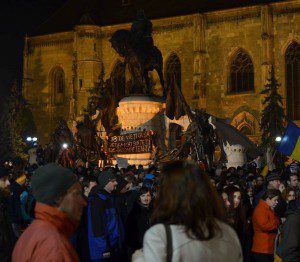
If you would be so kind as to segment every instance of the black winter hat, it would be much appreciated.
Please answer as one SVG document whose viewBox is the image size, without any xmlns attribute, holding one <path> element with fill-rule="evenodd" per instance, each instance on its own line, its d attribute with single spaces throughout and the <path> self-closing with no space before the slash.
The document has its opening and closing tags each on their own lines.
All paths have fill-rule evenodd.
<svg viewBox="0 0 300 262">
<path fill-rule="evenodd" d="M 0 167 L 0 178 L 2 178 L 8 176 L 9 176 L 9 172 L 8 169 L 4 168 L 5 167 Z"/>
<path fill-rule="evenodd" d="M 280 180 L 281 178 L 279 174 L 275 171 L 273 171 L 266 176 L 266 181 L 268 182 L 276 180 Z"/>
<path fill-rule="evenodd" d="M 116 178 L 112 170 L 107 170 L 102 172 L 101 172 L 98 177 L 98 186 L 102 189 L 112 180 L 116 179 Z"/>
<path fill-rule="evenodd" d="M 75 174 L 70 170 L 63 167 L 55 163 L 50 163 L 37 169 L 32 177 L 31 183 L 33 195 L 36 200 L 37 201 L 45 204 L 52 205 L 59 199 L 59 197 L 63 196 L 73 184 L 77 182 L 77 178 Z"/>
</svg>

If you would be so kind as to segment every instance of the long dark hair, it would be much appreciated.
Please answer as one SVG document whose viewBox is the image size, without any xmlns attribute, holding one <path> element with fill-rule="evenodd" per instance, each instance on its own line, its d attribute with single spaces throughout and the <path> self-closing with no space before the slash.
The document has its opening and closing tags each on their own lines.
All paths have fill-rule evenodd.
<svg viewBox="0 0 300 262">
<path fill-rule="evenodd" d="M 243 199 L 241 198 L 240 204 L 235 209 L 234 206 L 234 193 L 236 192 L 240 192 L 242 197 L 242 193 L 241 189 L 236 186 L 231 185 L 224 189 L 223 192 L 224 192 L 228 195 L 228 199 L 230 203 L 230 207 L 226 208 L 225 217 L 227 223 L 231 225 L 236 231 L 240 238 L 241 240 L 242 235 L 246 230 L 247 225 L 246 212 L 245 208 L 243 204 Z"/>
<path fill-rule="evenodd" d="M 169 163 L 162 167 L 160 185 L 154 206 L 154 212 L 151 220 L 152 224 L 162 223 L 169 224 L 181 225 L 185 227 L 185 231 L 188 236 L 194 239 L 204 240 L 208 240 L 216 236 L 220 228 L 217 222 L 217 219 L 221 220 L 223 216 L 222 212 L 223 210 L 215 188 L 213 188 L 208 177 L 199 167 L 195 162 L 178 160 Z"/>
</svg>

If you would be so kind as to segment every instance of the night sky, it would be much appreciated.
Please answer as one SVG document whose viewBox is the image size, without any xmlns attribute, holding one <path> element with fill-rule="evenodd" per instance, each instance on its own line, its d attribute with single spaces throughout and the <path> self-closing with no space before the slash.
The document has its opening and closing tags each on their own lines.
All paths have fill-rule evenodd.
<svg viewBox="0 0 300 262">
<path fill-rule="evenodd" d="M 25 34 L 31 32 L 67 1 L 65 0 L 1 0 L 0 9 L 0 45 L 1 49 L 0 70 L 0 95 L 2 99 L 7 93 L 8 86 L 15 79 L 21 81 L 22 73 L 22 59 L 23 41 Z"/>
</svg>

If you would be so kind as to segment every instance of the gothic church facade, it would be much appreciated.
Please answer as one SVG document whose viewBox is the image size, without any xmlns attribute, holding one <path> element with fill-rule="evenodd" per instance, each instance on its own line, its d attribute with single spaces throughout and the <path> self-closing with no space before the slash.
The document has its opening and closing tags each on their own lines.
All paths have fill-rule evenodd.
<svg viewBox="0 0 300 262">
<path fill-rule="evenodd" d="M 218 7 L 210 7 L 207 1 L 186 1 L 178 0 L 178 6 L 167 8 L 159 7 L 159 0 L 147 1 L 132 1 L 112 0 L 110 4 L 98 7 L 96 3 L 108 1 L 81 1 L 85 3 L 90 2 L 95 5 L 86 10 L 77 5 L 80 1 L 74 0 L 68 3 L 33 34 L 25 38 L 23 84 L 23 93 L 31 106 L 41 143 L 48 142 L 52 131 L 55 127 L 57 119 L 63 118 L 70 123 L 83 116 L 83 108 L 86 106 L 89 94 L 88 90 L 96 84 L 102 69 L 105 73 L 105 78 L 112 77 L 118 87 L 117 92 L 121 92 L 124 85 L 124 70 L 120 58 L 111 46 L 109 39 L 116 30 L 129 29 L 138 9 L 143 9 L 152 21 L 154 43 L 162 51 L 164 62 L 164 76 L 167 86 L 173 74 L 188 103 L 194 108 L 205 108 L 210 114 L 229 119 L 232 124 L 255 141 L 258 142 L 260 134 L 259 125 L 262 109 L 262 97 L 260 93 L 267 81 L 271 67 L 275 66 L 276 76 L 281 84 L 280 91 L 284 98 L 284 104 L 288 118 L 295 121 L 300 120 L 300 0 L 276 1 L 231 1 L 235 2 L 245 2 L 245 4 L 228 4 Z M 158 77 L 153 73 L 153 81 L 158 83 Z M 190 6 L 183 8 L 189 2 Z"/>
</svg>

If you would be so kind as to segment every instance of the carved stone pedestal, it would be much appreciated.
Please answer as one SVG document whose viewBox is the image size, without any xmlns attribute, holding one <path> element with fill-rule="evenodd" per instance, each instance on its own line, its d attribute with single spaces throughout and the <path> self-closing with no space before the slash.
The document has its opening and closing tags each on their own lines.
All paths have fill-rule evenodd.
<svg viewBox="0 0 300 262">
<path fill-rule="evenodd" d="M 121 134 L 125 134 L 144 131 L 154 130 L 159 138 L 163 139 L 165 135 L 165 128 L 163 114 L 163 103 L 160 99 L 155 97 L 139 96 L 124 97 L 119 103 L 119 107 L 117 109 L 117 113 L 119 121 L 121 124 Z M 129 165 L 136 164 L 136 165 L 141 164 L 145 166 L 149 165 L 151 161 L 151 153 L 144 153 L 140 154 L 121 154 L 115 155 L 117 162 L 120 167 L 125 167 Z"/>
</svg>

